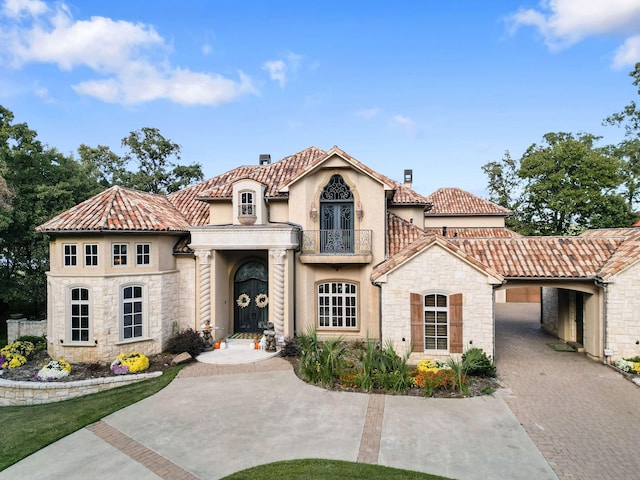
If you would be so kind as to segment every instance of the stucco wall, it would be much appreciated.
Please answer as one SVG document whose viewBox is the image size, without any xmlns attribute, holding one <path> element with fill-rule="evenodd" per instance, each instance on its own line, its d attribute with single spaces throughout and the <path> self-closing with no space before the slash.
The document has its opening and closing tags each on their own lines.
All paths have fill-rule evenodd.
<svg viewBox="0 0 640 480">
<path fill-rule="evenodd" d="M 180 295 L 179 272 L 168 272 L 143 275 L 99 276 L 80 277 L 48 275 L 48 291 L 50 318 L 48 329 L 48 352 L 54 358 L 63 358 L 71 362 L 87 362 L 112 361 L 121 353 L 129 353 L 135 351 L 147 355 L 162 352 L 163 342 L 170 335 L 173 322 L 178 322 L 180 317 L 180 303 L 178 299 Z M 121 287 L 132 284 L 144 285 L 146 335 L 143 340 L 129 341 L 120 341 L 119 321 L 120 317 L 120 295 Z M 68 330 L 68 289 L 77 286 L 90 289 L 90 318 L 93 323 L 88 344 L 72 344 Z"/>
<path fill-rule="evenodd" d="M 607 306 L 607 343 L 604 348 L 614 349 L 612 360 L 640 355 L 640 295 L 638 289 L 640 282 L 640 264 L 636 264 L 616 276 L 615 283 L 609 283 L 606 302 Z"/>
<path fill-rule="evenodd" d="M 410 293 L 422 293 L 433 292 L 449 294 L 463 293 L 463 345 L 466 350 L 471 346 L 481 348 L 489 355 L 494 356 L 494 332 L 493 287 L 489 284 L 487 275 L 447 252 L 435 244 L 386 276 L 386 282 L 382 284 L 382 336 L 384 343 L 388 340 L 392 342 L 396 351 L 403 354 L 410 346 L 411 337 L 410 316 Z M 412 362 L 424 358 L 440 358 L 434 355 L 414 352 L 411 357 Z"/>
</svg>

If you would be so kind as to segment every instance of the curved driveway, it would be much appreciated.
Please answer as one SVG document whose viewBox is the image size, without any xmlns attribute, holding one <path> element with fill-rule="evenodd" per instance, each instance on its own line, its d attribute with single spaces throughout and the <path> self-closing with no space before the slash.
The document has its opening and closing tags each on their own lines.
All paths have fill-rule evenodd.
<svg viewBox="0 0 640 480">
<path fill-rule="evenodd" d="M 637 451 L 640 444 L 640 388 L 626 379 L 612 368 L 588 359 L 582 354 L 555 351 L 547 345 L 557 339 L 542 332 L 539 325 L 539 306 L 531 304 L 497 304 L 496 335 L 497 354 L 496 360 L 499 376 L 505 387 L 501 395 L 560 479 L 634 480 L 640 478 L 640 456 Z"/>
</svg>

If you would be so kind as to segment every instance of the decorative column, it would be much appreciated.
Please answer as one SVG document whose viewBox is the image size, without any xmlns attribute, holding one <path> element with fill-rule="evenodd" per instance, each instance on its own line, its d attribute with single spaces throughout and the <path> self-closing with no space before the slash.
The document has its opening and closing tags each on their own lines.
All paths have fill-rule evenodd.
<svg viewBox="0 0 640 480">
<path fill-rule="evenodd" d="M 273 261 L 273 282 L 270 281 L 273 287 L 273 298 L 271 302 L 273 317 L 274 328 L 277 336 L 284 336 L 284 327 L 285 323 L 284 314 L 285 273 L 285 266 L 286 250 L 278 249 L 276 250 L 270 250 L 269 254 Z"/>
<path fill-rule="evenodd" d="M 200 322 L 203 324 L 210 324 L 211 316 L 211 304 L 210 291 L 211 279 L 210 274 L 211 268 L 210 264 L 211 250 L 196 250 L 195 255 L 199 260 L 199 270 L 200 316 Z"/>
</svg>

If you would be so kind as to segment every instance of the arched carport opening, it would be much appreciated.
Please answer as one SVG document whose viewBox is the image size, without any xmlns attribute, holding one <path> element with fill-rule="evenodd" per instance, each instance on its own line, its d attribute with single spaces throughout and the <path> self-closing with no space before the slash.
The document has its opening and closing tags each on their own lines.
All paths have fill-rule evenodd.
<svg viewBox="0 0 640 480">
<path fill-rule="evenodd" d="M 494 305 L 496 320 L 496 329 L 508 322 L 510 315 L 521 320 L 522 315 L 537 316 L 539 328 L 579 351 L 594 359 L 601 359 L 603 350 L 602 342 L 604 325 L 603 304 L 603 289 L 593 280 L 545 280 L 519 280 L 509 280 L 496 290 Z M 502 347 L 499 332 L 497 332 L 495 346 L 497 358 Z M 520 334 L 525 335 L 532 330 L 522 329 Z M 517 304 L 521 306 L 520 310 L 512 306 Z"/>
</svg>

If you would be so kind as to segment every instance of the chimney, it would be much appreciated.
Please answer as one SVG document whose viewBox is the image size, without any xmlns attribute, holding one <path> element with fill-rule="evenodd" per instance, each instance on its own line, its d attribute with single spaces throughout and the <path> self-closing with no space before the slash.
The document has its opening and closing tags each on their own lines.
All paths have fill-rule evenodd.
<svg viewBox="0 0 640 480">
<path fill-rule="evenodd" d="M 270 154 L 260 154 L 259 157 L 259 165 L 269 165 L 271 162 L 271 158 Z"/>
<path fill-rule="evenodd" d="M 405 169 L 404 172 L 404 185 L 408 188 L 412 188 L 412 181 L 413 173 L 412 169 Z"/>
</svg>

